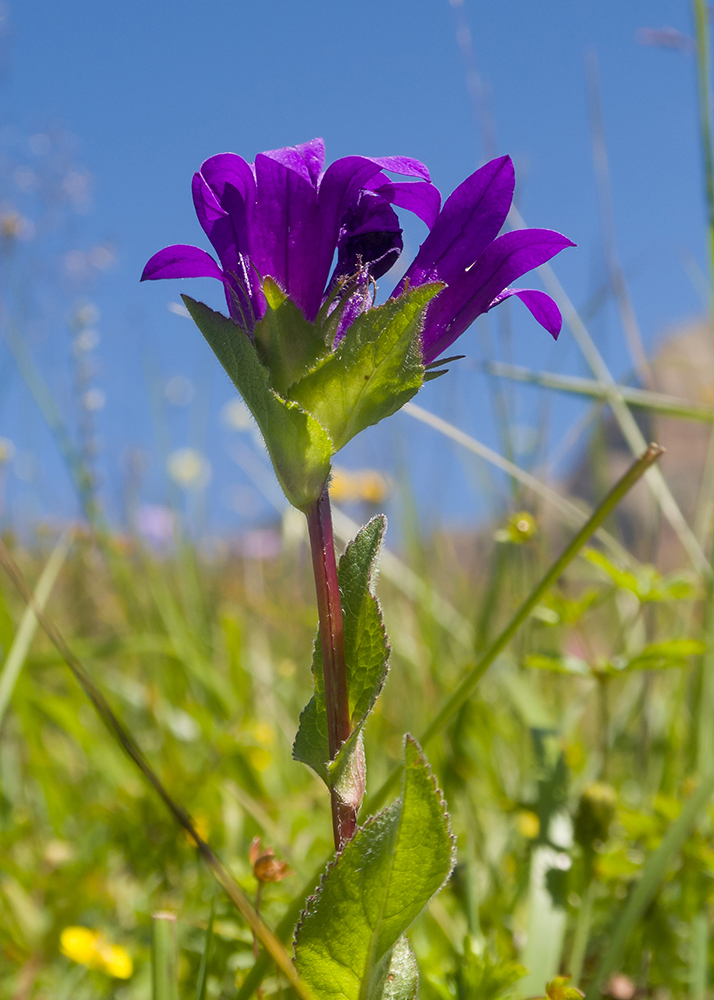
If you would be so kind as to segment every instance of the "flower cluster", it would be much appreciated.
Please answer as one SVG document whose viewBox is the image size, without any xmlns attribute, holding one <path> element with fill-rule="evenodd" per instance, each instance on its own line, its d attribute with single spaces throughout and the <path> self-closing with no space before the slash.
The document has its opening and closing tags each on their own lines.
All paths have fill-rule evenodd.
<svg viewBox="0 0 714 1000">
<path fill-rule="evenodd" d="M 431 230 L 393 294 L 394 298 L 425 283 L 440 282 L 447 287 L 427 306 L 421 338 L 423 363 L 428 365 L 452 344 L 476 318 L 510 296 L 517 296 L 555 338 L 563 322 L 556 304 L 543 291 L 511 288 L 510 283 L 574 243 L 554 230 L 526 229 L 500 234 L 512 201 L 515 179 L 509 156 L 494 159 L 468 177 L 441 206 L 441 197 L 424 164 L 408 157 L 343 157 L 324 170 L 324 142 L 319 140 L 259 154 L 253 164 L 234 153 L 211 156 L 193 177 L 192 192 L 198 218 L 218 257 L 218 262 L 204 250 L 188 245 L 169 246 L 152 257 L 145 267 L 141 280 L 209 276 L 223 282 L 230 316 L 250 337 L 267 308 L 263 281 L 270 277 L 312 323 L 322 308 L 341 310 L 334 343 L 372 302 L 371 285 L 394 265 L 402 250 L 402 232 L 393 206 L 414 212 Z M 411 179 L 391 180 L 388 173 Z"/>
</svg>

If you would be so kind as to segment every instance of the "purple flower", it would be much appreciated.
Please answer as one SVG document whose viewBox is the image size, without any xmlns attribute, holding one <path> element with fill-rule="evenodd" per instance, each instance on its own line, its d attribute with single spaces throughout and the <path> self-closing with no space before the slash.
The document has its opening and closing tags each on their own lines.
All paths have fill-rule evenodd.
<svg viewBox="0 0 714 1000">
<path fill-rule="evenodd" d="M 249 335 L 266 310 L 261 281 L 270 276 L 312 323 L 327 300 L 329 309 L 342 308 L 336 342 L 372 300 L 370 285 L 392 267 L 402 251 L 401 229 L 392 205 L 415 212 L 431 230 L 393 295 L 427 282 L 439 281 L 448 286 L 428 305 L 422 335 L 423 361 L 428 365 L 455 341 L 477 317 L 512 295 L 519 297 L 541 324 L 556 338 L 563 323 L 557 305 L 543 291 L 509 288 L 511 282 L 574 243 L 551 230 L 521 230 L 498 236 L 510 207 L 515 183 L 512 163 L 508 156 L 491 161 L 466 179 L 443 204 L 424 164 L 407 157 L 370 158 L 352 155 L 335 161 L 324 171 L 324 143 L 318 140 L 257 155 L 254 165 L 229 152 L 209 158 L 194 176 L 192 188 L 197 216 L 217 255 L 218 261 L 199 248 L 182 245 L 168 247 L 150 258 L 141 280 L 209 276 L 223 281 L 230 315 Z M 412 178 L 408 181 L 391 181 L 384 171 Z M 335 250 L 338 258 L 330 276 Z"/>
</svg>

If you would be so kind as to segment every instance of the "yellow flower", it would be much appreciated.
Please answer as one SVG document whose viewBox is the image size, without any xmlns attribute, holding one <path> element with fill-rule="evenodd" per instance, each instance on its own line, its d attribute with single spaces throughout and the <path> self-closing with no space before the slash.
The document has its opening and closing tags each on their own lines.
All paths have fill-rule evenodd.
<svg viewBox="0 0 714 1000">
<path fill-rule="evenodd" d="M 389 491 L 389 485 L 384 476 L 375 470 L 367 469 L 352 471 L 337 467 L 333 469 L 329 488 L 332 499 L 339 503 L 349 503 L 364 502 L 372 504 L 378 504 L 383 502 Z"/>
<path fill-rule="evenodd" d="M 537 531 L 537 527 L 535 519 L 529 512 L 522 511 L 511 514 L 505 527 L 495 532 L 494 537 L 497 542 L 509 542 L 515 544 L 522 544 L 528 541 L 536 535 Z"/>
<path fill-rule="evenodd" d="M 73 961 L 119 979 L 129 979 L 133 972 L 133 962 L 128 952 L 120 946 L 111 944 L 100 932 L 79 926 L 71 926 L 63 929 L 60 936 L 60 947 L 62 953 Z"/>
<path fill-rule="evenodd" d="M 522 810 L 517 814 L 516 825 L 519 833 L 524 837 L 532 840 L 538 837 L 540 830 L 540 821 L 538 816 L 535 812 L 528 810 Z"/>
</svg>

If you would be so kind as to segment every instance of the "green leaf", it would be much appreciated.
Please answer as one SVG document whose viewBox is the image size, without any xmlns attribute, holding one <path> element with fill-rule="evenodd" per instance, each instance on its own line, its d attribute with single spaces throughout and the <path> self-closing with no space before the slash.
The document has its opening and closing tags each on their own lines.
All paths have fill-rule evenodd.
<svg viewBox="0 0 714 1000">
<path fill-rule="evenodd" d="M 525 656 L 524 665 L 529 668 L 543 670 L 565 675 L 590 676 L 590 671 L 586 662 L 579 658 L 572 656 L 556 656 L 536 654 Z"/>
<path fill-rule="evenodd" d="M 269 372 L 272 388 L 283 397 L 291 385 L 307 374 L 320 358 L 328 352 L 328 348 L 320 331 L 311 323 L 306 320 L 302 312 L 285 294 L 271 277 L 264 279 L 263 288 L 266 300 L 266 314 L 257 324 L 254 331 L 256 347 L 261 360 Z"/>
<path fill-rule="evenodd" d="M 254 345 L 242 330 L 228 318 L 183 294 L 183 299 L 189 312 L 251 411 L 261 430 L 277 476 L 288 499 L 294 506 L 304 509 L 319 497 L 329 472 L 333 446 L 328 434 L 313 416 L 303 410 L 294 402 L 286 401 L 271 388 L 268 371 L 261 363 Z"/>
<path fill-rule="evenodd" d="M 418 969 L 415 956 L 405 935 L 397 940 L 394 947 L 386 976 L 380 991 L 375 994 L 383 1000 L 412 1000 L 416 995 L 418 983 Z"/>
<path fill-rule="evenodd" d="M 657 602 L 677 600 L 693 600 L 699 595 L 696 580 L 689 574 L 678 572 L 664 577 L 651 565 L 639 565 L 636 573 L 624 570 L 614 564 L 598 550 L 586 549 L 583 555 L 606 574 L 618 588 L 631 591 L 643 602 Z"/>
<path fill-rule="evenodd" d="M 687 658 L 696 655 L 703 655 L 706 650 L 706 644 L 700 640 L 686 639 L 675 639 L 649 645 L 636 656 L 630 659 L 622 669 L 625 671 L 666 669 L 686 666 Z"/>
<path fill-rule="evenodd" d="M 412 1000 L 416 984 L 412 966 L 399 939 L 448 877 L 454 864 L 454 845 L 445 808 L 434 778 L 414 739 L 406 737 L 403 797 L 359 829 L 331 866 L 298 925 L 295 940 L 295 962 L 298 973 L 318 999 L 329 997 L 333 1000 Z"/>
<path fill-rule="evenodd" d="M 340 782 L 353 796 L 355 783 L 364 771 L 363 758 L 360 764 L 361 742 L 357 737 L 377 699 L 387 675 L 389 650 L 379 605 L 373 591 L 376 563 L 386 527 L 386 518 L 381 515 L 372 519 L 349 544 L 339 563 L 338 576 L 343 616 L 348 695 L 353 733 L 330 766 L 321 647 L 318 636 L 315 641 L 313 655 L 313 674 L 315 694 L 303 711 L 293 749 L 293 756 L 314 769 L 330 788 Z"/>
<path fill-rule="evenodd" d="M 289 396 L 318 420 L 331 437 L 336 453 L 358 432 L 395 412 L 414 396 L 423 383 L 424 371 L 421 361 L 420 333 L 425 309 L 430 301 L 444 286 L 434 283 L 423 285 L 364 313 L 353 323 L 336 349 L 321 360 L 313 370 L 291 388 Z"/>
</svg>

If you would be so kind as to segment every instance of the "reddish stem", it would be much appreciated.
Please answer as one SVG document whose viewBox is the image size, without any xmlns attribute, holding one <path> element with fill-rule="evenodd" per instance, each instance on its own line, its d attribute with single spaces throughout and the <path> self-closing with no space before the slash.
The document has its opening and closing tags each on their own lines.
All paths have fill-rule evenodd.
<svg viewBox="0 0 714 1000">
<path fill-rule="evenodd" d="M 346 675 L 342 610 L 340 599 L 329 496 L 326 486 L 320 497 L 306 512 L 310 539 L 317 598 L 325 691 L 330 759 L 334 757 L 351 732 Z M 331 799 L 335 843 L 337 851 L 352 837 L 356 828 L 356 810 L 341 801 L 333 788 Z"/>
</svg>

